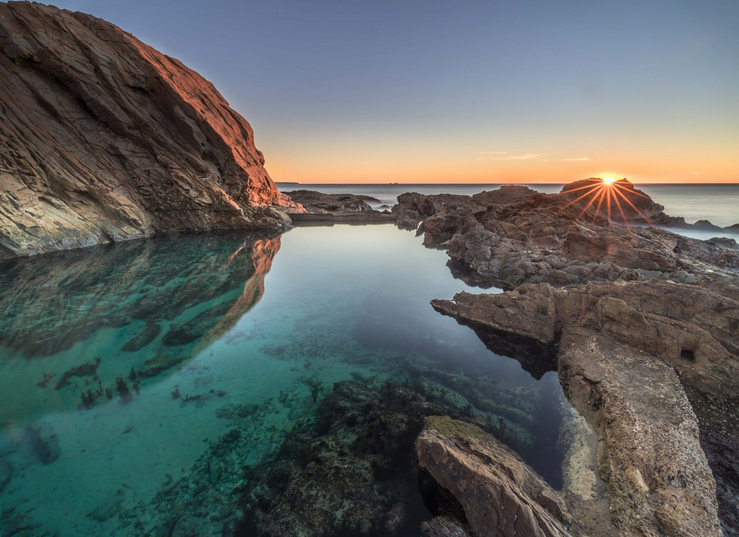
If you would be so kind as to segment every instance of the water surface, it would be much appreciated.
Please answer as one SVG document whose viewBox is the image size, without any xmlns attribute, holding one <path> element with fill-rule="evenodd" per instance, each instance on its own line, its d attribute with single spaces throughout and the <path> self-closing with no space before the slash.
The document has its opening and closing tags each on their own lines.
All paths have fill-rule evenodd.
<svg viewBox="0 0 739 537">
<path fill-rule="evenodd" d="M 138 535 L 178 507 L 161 501 L 163 491 L 187 480 L 231 428 L 236 414 L 248 451 L 219 452 L 221 473 L 211 477 L 203 501 L 208 512 L 224 512 L 219 524 L 240 514 L 223 506 L 237 497 L 252 467 L 270 461 L 290 432 L 311 423 L 320 402 L 339 380 L 353 380 L 375 388 L 390 380 L 434 395 L 436 404 L 505 427 L 507 441 L 554 486 L 561 485 L 561 454 L 557 446 L 563 398 L 555 373 L 536 381 L 515 361 L 489 352 L 473 331 L 435 312 L 428 303 L 432 298 L 450 298 L 458 291 L 480 292 L 451 277 L 444 251 L 426 249 L 414 234 L 387 225 L 297 228 L 279 236 L 203 236 L 153 240 L 3 264 L 0 274 L 0 460 L 9 481 L 0 474 L 0 506 L 4 527 L 26 523 L 32 535 Z"/>
</svg>

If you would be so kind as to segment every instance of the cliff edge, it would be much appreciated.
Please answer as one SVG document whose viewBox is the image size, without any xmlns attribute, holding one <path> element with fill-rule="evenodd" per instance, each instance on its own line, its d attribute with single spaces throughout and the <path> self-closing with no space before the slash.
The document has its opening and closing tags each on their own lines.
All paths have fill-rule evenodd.
<svg viewBox="0 0 739 537">
<path fill-rule="evenodd" d="M 144 237 L 163 231 L 198 231 L 234 228 L 280 228 L 290 221 L 278 207 L 296 207 L 286 196 L 280 194 L 265 169 L 262 153 L 255 148 L 253 131 L 247 121 L 233 110 L 210 82 L 175 59 L 158 52 L 112 24 L 92 16 L 29 2 L 0 3 L 0 240 L 0 259 Z"/>
</svg>

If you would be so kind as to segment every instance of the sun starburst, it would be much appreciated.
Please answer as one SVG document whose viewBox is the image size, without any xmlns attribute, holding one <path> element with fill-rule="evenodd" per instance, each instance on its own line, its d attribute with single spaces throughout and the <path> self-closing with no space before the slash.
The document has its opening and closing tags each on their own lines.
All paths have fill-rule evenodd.
<svg viewBox="0 0 739 537">
<path fill-rule="evenodd" d="M 583 186 L 564 191 L 560 194 L 571 194 L 575 192 L 583 191 L 580 195 L 559 209 L 558 213 L 581 201 L 585 205 L 574 219 L 575 222 L 579 221 L 588 211 L 593 206 L 593 222 L 600 216 L 606 217 L 610 225 L 612 217 L 619 213 L 623 221 L 628 227 L 629 223 L 624 208 L 630 208 L 642 218 L 646 223 L 651 225 L 650 221 L 634 203 L 629 199 L 629 195 L 639 196 L 649 200 L 649 197 L 631 188 L 629 183 L 625 180 L 619 181 L 610 175 L 599 178 L 600 182 L 596 179 Z M 616 211 L 612 210 L 614 203 Z"/>
</svg>

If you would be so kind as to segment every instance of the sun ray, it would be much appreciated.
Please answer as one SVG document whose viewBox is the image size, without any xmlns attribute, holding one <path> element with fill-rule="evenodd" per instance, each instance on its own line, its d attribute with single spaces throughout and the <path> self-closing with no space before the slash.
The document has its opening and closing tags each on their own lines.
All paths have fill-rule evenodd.
<svg viewBox="0 0 739 537">
<path fill-rule="evenodd" d="M 615 186 L 621 190 L 626 193 L 631 193 L 642 197 L 646 199 L 651 200 L 649 197 L 633 189 L 630 189 L 614 183 L 614 187 Z"/>
<path fill-rule="evenodd" d="M 628 221 L 624 211 L 618 199 L 619 196 L 615 194 L 619 194 L 618 192 L 614 192 L 614 200 L 622 216 L 624 224 L 628 227 L 630 227 L 630 225 Z"/>
<path fill-rule="evenodd" d="M 595 184 L 591 184 L 576 188 L 565 191 L 559 192 L 558 195 L 564 195 L 579 191 L 580 190 L 587 189 L 591 189 L 597 187 L 601 187 L 604 185 L 597 183 L 593 183 Z"/>
<path fill-rule="evenodd" d="M 574 200 L 570 202 L 566 205 L 559 209 L 556 214 L 562 211 L 568 207 L 573 204 L 592 193 L 597 189 L 601 189 L 605 187 L 602 183 L 601 185 L 595 185 L 587 192 L 581 196 Z"/>
<path fill-rule="evenodd" d="M 600 194 L 599 202 L 598 203 L 593 219 L 593 224 L 597 218 L 604 200 L 605 200 L 606 194 L 606 189 L 603 189 Z"/>
<path fill-rule="evenodd" d="M 575 220 L 575 221 L 579 221 L 580 219 L 586 212 L 589 208 L 596 200 L 599 194 L 595 193 L 592 198 L 578 216 Z M 604 190 L 607 191 L 611 189 L 605 188 L 605 184 L 601 189 L 601 195 Z"/>
<path fill-rule="evenodd" d="M 641 217 L 650 225 L 652 225 L 651 221 L 631 202 L 628 198 L 622 195 L 622 197 Z"/>
</svg>

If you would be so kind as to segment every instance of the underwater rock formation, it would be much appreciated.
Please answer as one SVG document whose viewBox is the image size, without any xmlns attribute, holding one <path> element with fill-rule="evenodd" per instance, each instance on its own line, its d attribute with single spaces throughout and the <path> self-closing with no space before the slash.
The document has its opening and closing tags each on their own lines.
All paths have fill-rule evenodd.
<svg viewBox="0 0 739 537">
<path fill-rule="evenodd" d="M 243 497 L 244 518 L 239 525 L 236 535 L 251 536 L 269 535 L 273 537 L 300 535 L 305 537 L 329 535 L 402 535 L 416 530 L 427 513 L 420 503 L 420 497 L 416 489 L 416 465 L 413 444 L 423 425 L 424 416 L 443 413 L 442 409 L 408 388 L 388 383 L 378 391 L 350 381 L 336 383 L 333 392 L 320 403 L 315 430 L 295 430 L 283 445 L 274 462 L 252 469 Z"/>
<path fill-rule="evenodd" d="M 51 254 L 40 264 L 34 259 L 21 259 L 3 262 L 0 283 L 5 290 L 0 306 L 0 344 L 9 357 L 1 366 L 11 368 L 15 360 L 32 359 L 44 362 L 44 375 L 39 379 L 28 378 L 28 389 L 20 392 L 31 401 L 38 401 L 37 390 L 55 389 L 79 395 L 57 397 L 51 402 L 68 404 L 76 400 L 84 409 L 111 400 L 116 393 L 127 400 L 136 393 L 140 384 L 174 369 L 231 329 L 242 316 L 258 303 L 264 293 L 264 280 L 280 247 L 280 238 L 268 233 L 253 233 L 246 236 L 223 235 L 208 237 L 159 238 L 148 241 L 137 241 L 107 248 Z M 89 341 L 109 337 L 108 327 L 118 327 L 117 333 L 131 334 L 120 342 L 112 341 L 114 351 L 91 355 L 74 350 Z M 20 381 L 0 374 L 0 390 L 7 383 Z"/>
<path fill-rule="evenodd" d="M 92 16 L 29 2 L 0 3 L 0 107 L 3 119 L 0 123 L 0 259 L 144 237 L 166 230 L 193 231 L 239 228 L 283 228 L 290 221 L 278 207 L 300 209 L 278 190 L 265 170 L 263 154 L 255 148 L 253 131 L 247 121 L 232 109 L 211 83 L 175 59 L 158 52 L 112 24 Z"/>
</svg>

